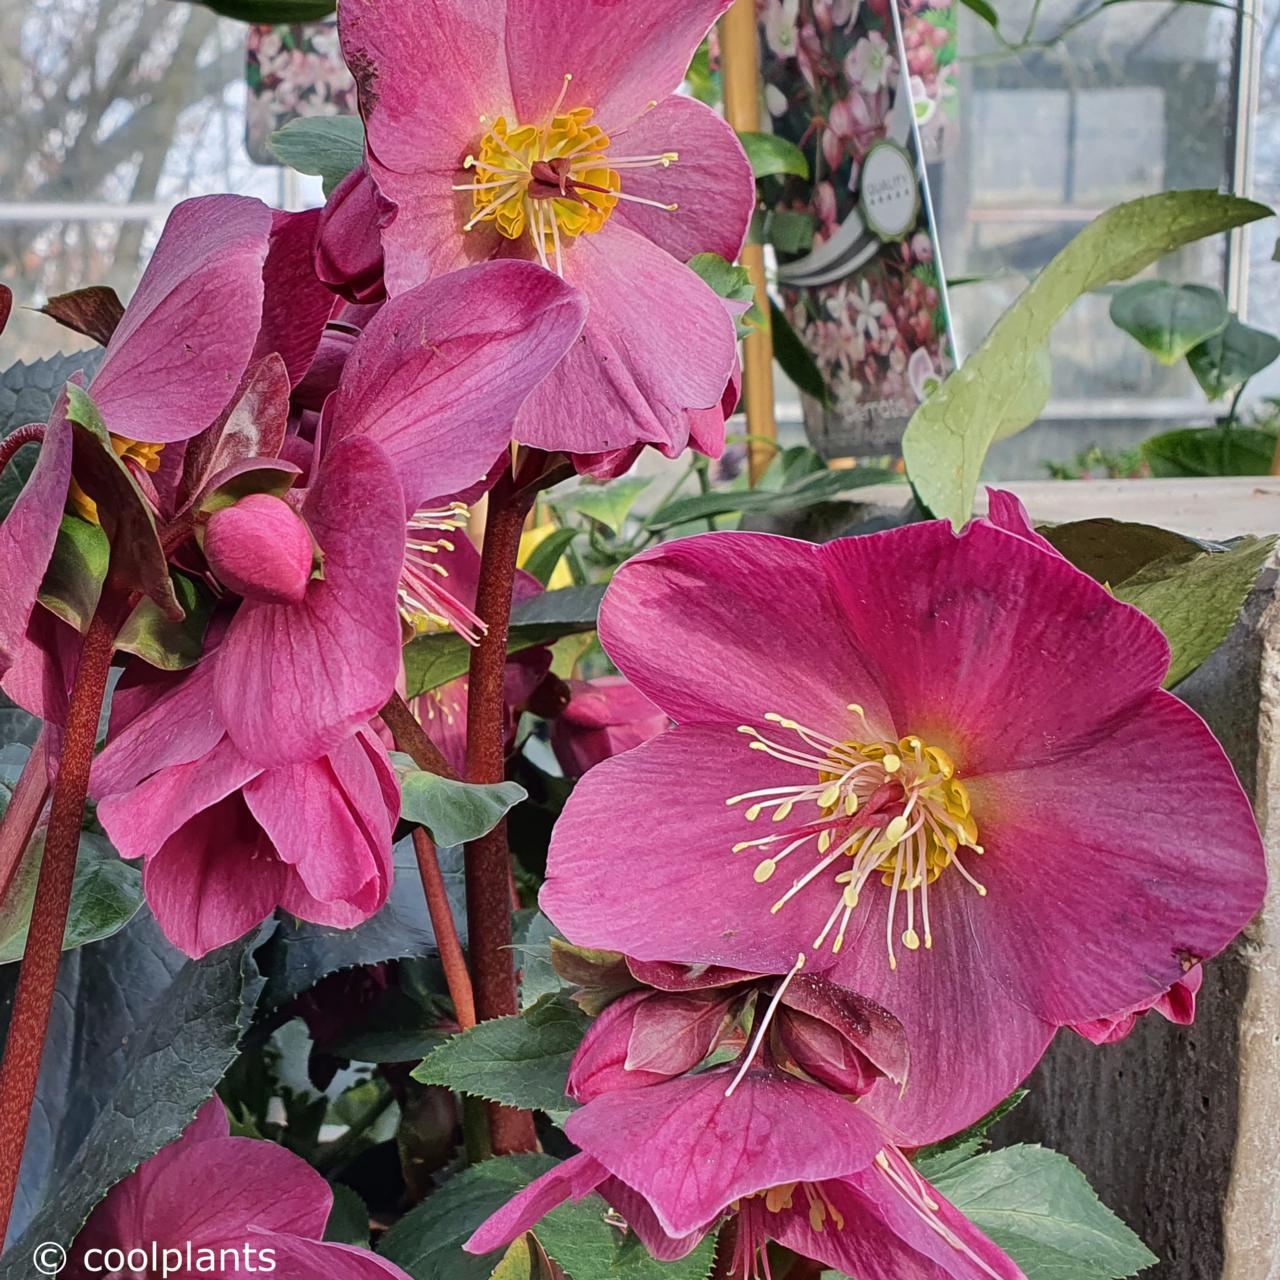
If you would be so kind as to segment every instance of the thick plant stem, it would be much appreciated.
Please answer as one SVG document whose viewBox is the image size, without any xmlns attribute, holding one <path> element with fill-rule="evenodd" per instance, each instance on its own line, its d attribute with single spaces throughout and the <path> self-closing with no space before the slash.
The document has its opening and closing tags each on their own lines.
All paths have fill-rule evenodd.
<svg viewBox="0 0 1280 1280">
<path fill-rule="evenodd" d="M 392 734 L 398 748 L 410 756 L 419 769 L 453 780 L 459 780 L 459 776 L 450 764 L 434 741 L 428 735 L 404 699 L 397 692 L 393 694 L 381 711 L 380 716 Z"/>
<path fill-rule="evenodd" d="M 525 517 L 532 503 L 533 493 L 520 494 L 509 480 L 491 492 L 475 611 L 488 628 L 470 658 L 467 777 L 473 783 L 494 784 L 505 780 L 505 725 L 504 674 L 518 550 Z M 518 1012 L 512 947 L 510 865 L 505 820 L 489 834 L 467 846 L 466 854 L 466 885 L 469 946 L 478 1015 L 481 1021 Z M 495 1106 L 490 1108 L 491 1144 L 496 1155 L 537 1150 L 538 1146 L 531 1114 Z"/>
<path fill-rule="evenodd" d="M 76 864 L 84 808 L 97 731 L 113 650 L 116 623 L 100 609 L 90 623 L 71 694 L 67 722 L 34 905 L 0 1072 L 0 1241 L 6 1236 L 37 1083 L 57 977 Z"/>
<path fill-rule="evenodd" d="M 47 748 L 48 730 L 42 729 L 13 791 L 0 828 L 0 909 L 4 905 L 11 889 L 41 812 L 49 794 Z"/>
<path fill-rule="evenodd" d="M 412 832 L 416 857 L 442 965 L 458 1023 L 463 1030 L 475 1027 L 477 1020 L 474 993 L 463 950 L 456 929 L 434 843 L 429 834 L 420 826 Z"/>
</svg>

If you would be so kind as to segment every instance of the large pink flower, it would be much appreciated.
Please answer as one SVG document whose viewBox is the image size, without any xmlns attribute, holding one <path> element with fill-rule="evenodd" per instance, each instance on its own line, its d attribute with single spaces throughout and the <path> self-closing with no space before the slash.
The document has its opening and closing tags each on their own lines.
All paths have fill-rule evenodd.
<svg viewBox="0 0 1280 1280">
<path fill-rule="evenodd" d="M 217 1274 L 273 1273 L 287 1280 L 406 1280 L 403 1270 L 367 1250 L 323 1241 L 334 1198 L 327 1181 L 300 1158 L 273 1143 L 230 1136 L 227 1114 L 217 1098 L 205 1105 L 181 1138 L 156 1154 L 110 1192 L 77 1236 L 65 1274 L 72 1280 L 88 1280 L 105 1275 L 161 1275 L 182 1280 Z M 113 1267 L 122 1253 L 125 1266 Z"/>
<path fill-rule="evenodd" d="M 597 763 L 649 740 L 668 727 L 670 719 L 622 676 L 603 676 L 590 681 L 569 681 L 571 702 L 552 724 L 551 741 L 559 763 L 568 777 L 579 777 Z"/>
<path fill-rule="evenodd" d="M 245 934 L 279 906 L 302 919 L 346 929 L 362 922 L 385 905 L 392 878 L 392 833 L 399 814 L 399 788 L 384 749 L 370 728 L 361 727 L 313 761 L 272 768 L 252 763 L 233 745 L 219 717 L 214 694 L 217 652 L 184 677 L 147 680 L 116 692 L 109 743 L 95 764 L 91 787 L 103 825 L 123 857 L 144 859 L 144 885 L 150 907 L 171 943 L 196 958 Z"/>
<path fill-rule="evenodd" d="M 391 295 L 475 261 L 517 255 L 553 268 L 584 293 L 591 307 L 582 341 L 522 410 L 515 436 L 538 448 L 593 455 L 645 442 L 677 454 L 689 445 L 689 412 L 717 405 L 733 372 L 736 340 L 723 303 L 683 262 L 704 251 L 735 259 L 743 243 L 755 198 L 751 170 L 732 131 L 708 108 L 675 92 L 702 37 L 730 0 L 467 0 L 348 0 L 339 16 L 344 53 L 359 85 L 370 173 L 384 196 L 398 206 L 393 218 L 380 217 L 387 289 Z M 324 254 L 326 262 L 365 261 L 366 255 L 337 245 Z M 329 219 L 332 233 L 351 226 L 346 219 Z"/>
<path fill-rule="evenodd" d="M 554 833 L 542 906 L 573 943 L 635 955 L 782 973 L 797 959 L 885 1006 L 906 1025 L 914 1065 L 904 1098 L 879 1088 L 868 1099 L 910 1145 L 946 1135 L 977 1118 L 1029 1071 L 1057 1027 L 1115 1015 L 1162 994 L 1194 963 L 1226 946 L 1260 905 L 1265 879 L 1261 844 L 1249 805 L 1221 749 L 1199 717 L 1161 687 L 1170 652 L 1157 626 L 1027 536 L 978 520 L 958 536 L 942 521 L 816 546 L 764 535 L 712 534 L 674 542 L 631 560 L 616 576 L 601 611 L 600 638 L 624 675 L 677 722 L 677 728 L 592 770 L 579 785 Z"/>
</svg>

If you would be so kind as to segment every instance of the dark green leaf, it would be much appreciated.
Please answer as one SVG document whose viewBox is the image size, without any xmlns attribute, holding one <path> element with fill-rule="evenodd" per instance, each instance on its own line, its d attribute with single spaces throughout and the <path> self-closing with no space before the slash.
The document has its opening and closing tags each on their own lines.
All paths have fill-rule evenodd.
<svg viewBox="0 0 1280 1280">
<path fill-rule="evenodd" d="M 1126 581 L 1148 565 L 1168 557 L 1191 558 L 1208 549 L 1208 545 L 1179 533 L 1158 527 L 1106 518 L 1098 518 L 1042 527 L 1038 530 L 1072 564 L 1099 582 L 1112 585 Z"/>
<path fill-rule="evenodd" d="M 774 352 L 774 356 L 782 370 L 800 390 L 825 405 L 830 402 L 829 392 L 823 375 L 812 355 L 792 326 L 782 309 L 771 299 L 770 310 Z"/>
<path fill-rule="evenodd" d="M 766 240 L 783 254 L 805 254 L 811 249 L 816 229 L 816 219 L 808 212 L 780 209 L 770 213 L 766 220 L 764 232 Z"/>
<path fill-rule="evenodd" d="M 1162 628 L 1172 648 L 1172 661 L 1165 685 L 1170 688 L 1189 675 L 1215 651 L 1232 629 L 1261 570 L 1271 554 L 1276 538 L 1242 538 L 1227 551 L 1207 551 L 1189 560 L 1177 555 L 1156 561 L 1114 588 L 1116 597 L 1142 610 Z"/>
<path fill-rule="evenodd" d="M 204 5 L 220 15 L 256 24 L 281 25 L 315 21 L 326 17 L 334 12 L 336 0 L 198 0 Z"/>
<path fill-rule="evenodd" d="M 368 1248 L 370 1241 L 370 1213 L 361 1196 L 348 1186 L 341 1184 L 332 1184 L 333 1204 L 323 1237 L 325 1241 Z"/>
<path fill-rule="evenodd" d="M 750 162 L 756 179 L 777 175 L 791 175 L 807 180 L 810 175 L 810 166 L 804 153 L 792 142 L 776 134 L 756 132 L 739 132 L 739 138 Z"/>
<path fill-rule="evenodd" d="M 523 569 L 546 587 L 549 583 L 564 554 L 577 536 L 579 530 L 572 528 L 560 528 L 549 533 L 528 556 L 523 565 Z"/>
<path fill-rule="evenodd" d="M 98 603 L 110 560 L 110 545 L 101 527 L 71 515 L 63 515 L 53 554 L 41 585 L 39 600 L 48 609 L 83 634 L 87 629 Z"/>
<path fill-rule="evenodd" d="M 1194 348 L 1226 327 L 1229 317 L 1226 302 L 1219 290 L 1201 285 L 1176 285 L 1166 280 L 1149 280 L 1133 284 L 1117 292 L 1111 301 L 1110 314 L 1113 323 L 1132 336 L 1162 363 L 1172 365 Z"/>
<path fill-rule="evenodd" d="M 961 0 L 962 4 L 985 22 L 994 30 L 998 30 L 999 24 L 999 18 L 995 9 L 985 0 Z"/>
<path fill-rule="evenodd" d="M 302 173 L 322 177 L 324 195 L 329 196 L 335 187 L 363 162 L 365 137 L 363 123 L 359 116 L 320 116 L 295 118 L 270 136 L 269 148 L 283 163 Z"/>
<path fill-rule="evenodd" d="M 603 587 L 587 586 L 546 592 L 520 603 L 514 608 L 508 642 L 508 654 L 514 654 L 535 646 L 551 644 L 563 637 L 595 630 Z M 467 673 L 472 649 L 452 631 L 415 639 L 404 651 L 406 674 L 406 696 L 412 698 Z"/>
<path fill-rule="evenodd" d="M 1020 1265 L 1030 1280 L 1120 1280 L 1152 1265 L 1158 1261 L 1127 1226 L 1100 1202 L 1083 1175 L 1062 1155 L 1037 1146 L 1016 1146 L 977 1156 L 958 1165 L 937 1178 L 937 1189 Z"/>
<path fill-rule="evenodd" d="M 1187 353 L 1188 364 L 1207 397 L 1212 401 L 1229 394 L 1280 357 L 1280 338 L 1268 332 L 1243 324 L 1233 315 L 1223 329 Z"/>
<path fill-rule="evenodd" d="M 1280 438 L 1275 431 L 1239 426 L 1192 428 L 1168 432 L 1143 442 L 1141 452 L 1153 475 L 1160 477 L 1206 477 L 1240 475 L 1269 476 Z"/>
<path fill-rule="evenodd" d="M 1129 278 L 1160 257 L 1184 244 L 1271 215 L 1266 206 L 1209 191 L 1178 191 L 1149 196 L 1117 206 L 1093 221 L 1059 253 L 997 322 L 981 345 L 914 413 L 902 444 L 908 472 L 922 502 L 932 511 L 959 526 L 969 518 L 983 461 L 993 440 L 1026 425 L 1027 383 L 1042 378 L 1036 362 L 1056 322 L 1079 296 L 1113 281 Z"/>
<path fill-rule="evenodd" d="M 478 839 L 494 829 L 511 808 L 526 798 L 526 790 L 511 781 L 490 785 L 471 784 L 442 777 L 435 774 L 415 770 L 402 774 L 402 816 L 407 820 L 424 826 L 439 847 L 457 846 Z"/>
<path fill-rule="evenodd" d="M 441 1085 L 456 1091 L 527 1110 L 564 1111 L 571 1105 L 563 1093 L 569 1066 L 588 1025 L 587 1017 L 575 1006 L 548 995 L 520 1015 L 493 1019 L 459 1034 L 428 1056 L 412 1075 L 421 1083 Z"/>
<path fill-rule="evenodd" d="M 30 1280 L 32 1251 L 42 1241 L 72 1242 L 90 1211 L 112 1186 L 183 1132 L 233 1061 L 262 984 L 251 954 L 259 942 L 256 934 L 199 960 L 186 963 L 165 991 L 146 1006 L 145 1017 L 117 1028 L 115 1048 L 126 1046 L 111 1089 L 66 1166 L 55 1169 L 44 1202 L 0 1263 L 0 1280 Z M 69 1082 L 70 1095 L 91 1085 L 100 1064 L 90 1059 Z M 120 967 L 106 976 L 118 988 L 129 973 Z M 96 947 L 77 954 L 92 957 Z"/>
</svg>

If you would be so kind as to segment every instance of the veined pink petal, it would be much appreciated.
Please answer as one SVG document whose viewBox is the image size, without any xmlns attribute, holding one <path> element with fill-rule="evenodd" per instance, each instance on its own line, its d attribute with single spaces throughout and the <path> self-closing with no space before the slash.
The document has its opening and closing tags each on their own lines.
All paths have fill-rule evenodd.
<svg viewBox="0 0 1280 1280">
<path fill-rule="evenodd" d="M 1266 880 L 1263 850 L 1250 805 L 1219 745 L 1198 715 L 1173 696 L 1157 689 L 1108 733 L 1047 764 L 975 780 L 972 792 L 990 865 L 988 897 L 969 909 L 986 970 L 1030 1009 L 1053 1022 L 1068 1024 L 1106 1016 L 1158 997 L 1185 973 L 1187 965 L 1217 953 L 1243 928 L 1261 905 Z"/>
<path fill-rule="evenodd" d="M 681 450 L 688 446 L 688 410 L 718 405 L 738 359 L 734 326 L 721 300 L 696 274 L 637 232 L 613 220 L 595 235 L 584 235 L 564 250 L 564 277 L 583 292 L 591 305 L 581 343 L 574 346 L 554 374 L 531 395 L 517 419 L 515 434 L 520 442 L 551 451 L 595 453 L 621 448 L 639 441 Z M 673 313 L 682 316 L 679 327 L 669 323 Z"/>
<path fill-rule="evenodd" d="M 295 213 L 273 211 L 273 227 L 264 268 L 264 302 L 261 328 L 253 355 L 259 359 L 275 353 L 283 358 L 292 385 L 298 385 L 313 361 L 326 324 L 338 302 L 316 273 L 314 251 L 322 210 L 314 209 Z"/>
<path fill-rule="evenodd" d="M 259 1237 L 258 1246 L 261 1250 L 271 1249 L 275 1264 L 275 1274 L 279 1280 L 410 1280 L 405 1272 L 393 1263 L 368 1249 L 289 1234 L 275 1233 Z"/>
<path fill-rule="evenodd" d="M 771 712 L 791 717 L 809 727 L 840 737 L 853 726 L 846 704 L 860 702 L 872 724 L 890 728 L 877 677 L 850 643 L 843 612 L 828 587 L 817 547 L 769 535 L 728 533 L 678 540 L 633 558 L 614 576 L 600 613 L 600 642 L 630 681 L 678 721 L 765 726 L 763 717 Z M 748 755 L 744 740 L 736 754 L 742 760 Z M 750 789 L 742 785 L 725 795 Z"/>
<path fill-rule="evenodd" d="M 0 523 L 0 598 L 5 604 L 0 613 L 0 677 L 12 666 L 24 641 L 39 589 L 54 549 L 71 478 L 72 434 L 66 415 L 66 392 L 60 394 L 42 440 L 36 464 L 7 516 Z"/>
<path fill-rule="evenodd" d="M 541 1218 L 567 1200 L 578 1200 L 591 1193 L 608 1176 L 606 1170 L 588 1154 L 580 1153 L 559 1164 L 530 1184 L 479 1227 L 463 1246 L 467 1253 L 482 1255 L 506 1246 L 536 1224 Z"/>
<path fill-rule="evenodd" d="M 232 795 L 192 817 L 145 864 L 144 885 L 148 903 L 167 939 L 186 954 L 196 959 L 244 935 L 274 911 L 283 891 L 287 870 L 276 858 L 240 796 Z"/>
<path fill-rule="evenodd" d="M 679 207 L 673 212 L 631 202 L 620 203 L 613 216 L 683 262 L 700 253 L 714 253 L 732 262 L 738 260 L 755 207 L 755 184 L 750 164 L 733 129 L 715 111 L 696 99 L 673 94 L 612 139 L 611 154 L 620 157 L 678 153 L 679 159 L 667 167 L 640 167 L 623 170 L 623 190 L 628 194 Z"/>
<path fill-rule="evenodd" d="M 740 1197 L 794 1181 L 811 1181 L 853 1173 L 871 1163 L 883 1143 L 876 1125 L 857 1107 L 829 1089 L 754 1067 L 726 1097 L 735 1069 L 719 1068 L 649 1088 L 602 1095 L 572 1114 L 564 1125 L 568 1138 L 649 1201 L 663 1230 L 677 1239 L 698 1230 Z"/>
<path fill-rule="evenodd" d="M 988 772 L 1046 764 L 1084 747 L 1092 734 L 1161 683 L 1168 664 L 1168 644 L 1155 624 L 1059 557 L 1050 556 L 1023 538 L 977 521 L 956 537 L 946 521 L 934 521 L 873 535 L 837 540 L 818 549 L 847 617 L 844 626 L 868 664 L 880 673 L 899 734 L 913 734 L 950 752 L 962 780 Z"/>
<path fill-rule="evenodd" d="M 621 0 L 507 0 L 506 57 L 517 110 L 523 121 L 540 121 L 558 100 L 567 73 L 573 76 L 563 108 L 591 107 L 605 132 L 622 129 L 643 114 L 652 102 L 663 100 L 678 89 L 701 41 L 732 0 L 647 0 L 642 4 Z"/>
<path fill-rule="evenodd" d="M 228 195 L 201 197 L 183 202 L 174 209 L 138 288 L 110 342 L 104 361 L 89 391 L 111 432 L 136 440 L 166 442 L 185 440 L 203 430 L 216 418 L 234 392 L 256 344 L 263 299 L 263 271 L 272 225 L 271 210 L 255 199 Z"/>
<path fill-rule="evenodd" d="M 313 580 L 301 605 L 242 603 L 216 656 L 214 702 L 230 737 L 248 758 L 268 767 L 314 759 L 339 743 L 380 708 L 393 690 L 400 665 L 401 636 L 395 596 L 403 557 L 404 499 L 394 470 L 382 450 L 370 439 L 347 439 L 330 448 L 303 511 L 324 557 L 324 579 Z"/>
<path fill-rule="evenodd" d="M 987 492 L 989 502 L 987 520 L 997 528 L 1022 538 L 1055 556 L 1062 558 L 1061 553 L 1045 538 L 1036 531 L 1022 502 L 1011 492 L 988 487 Z"/>
<path fill-rule="evenodd" d="M 364 435 L 382 445 L 401 477 L 410 513 L 429 499 L 460 491 L 484 476 L 511 439 L 512 419 L 532 389 L 557 365 L 582 328 L 585 306 L 576 292 L 550 273 L 524 262 L 482 264 L 430 283 L 390 301 L 370 323 L 352 351 L 331 414 L 334 442 Z"/>
<path fill-rule="evenodd" d="M 617 1178 L 609 1177 L 598 1188 L 600 1194 L 621 1216 L 651 1256 L 659 1262 L 677 1261 L 692 1252 L 715 1224 L 714 1220 L 683 1237 L 672 1237 L 662 1227 L 650 1204 L 645 1198 Z"/>
</svg>

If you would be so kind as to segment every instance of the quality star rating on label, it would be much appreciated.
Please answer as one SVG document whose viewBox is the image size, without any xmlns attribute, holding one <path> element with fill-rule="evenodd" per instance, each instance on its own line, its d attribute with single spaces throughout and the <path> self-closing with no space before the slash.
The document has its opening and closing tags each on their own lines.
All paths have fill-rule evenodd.
<svg viewBox="0 0 1280 1280">
<path fill-rule="evenodd" d="M 915 228 L 919 212 L 919 194 L 914 165 L 910 154 L 894 142 L 884 139 L 873 144 L 864 158 L 861 175 L 859 201 L 864 223 L 882 241 L 901 241 Z"/>
</svg>

